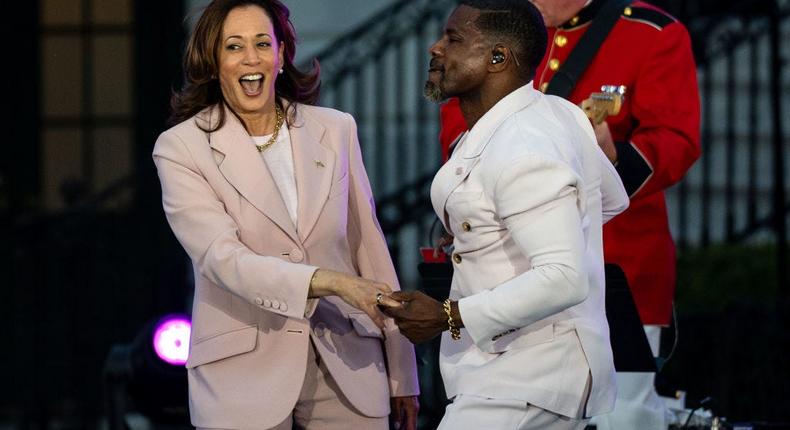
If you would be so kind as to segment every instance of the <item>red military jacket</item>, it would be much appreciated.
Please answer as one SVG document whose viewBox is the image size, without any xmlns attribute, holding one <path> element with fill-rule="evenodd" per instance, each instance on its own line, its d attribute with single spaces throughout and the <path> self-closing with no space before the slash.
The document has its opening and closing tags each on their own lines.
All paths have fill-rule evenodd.
<svg viewBox="0 0 790 430">
<path fill-rule="evenodd" d="M 604 226 L 604 253 L 606 262 L 618 264 L 625 271 L 643 324 L 669 325 L 676 279 L 675 268 L 675 249 L 669 228 L 664 190 L 682 179 L 700 153 L 699 135 L 700 112 L 696 70 L 688 32 L 682 24 L 656 7 L 637 0 L 624 10 L 620 18 L 577 83 L 569 99 L 578 104 L 605 85 L 623 85 L 627 87 L 626 99 L 618 115 L 609 117 L 607 121 L 618 151 L 617 170 L 631 198 L 630 207 Z M 560 27 L 549 29 L 549 47 L 534 77 L 534 86 L 544 91 L 555 72 L 563 63 L 588 27 L 603 1 L 595 0 L 576 16 Z M 442 144 L 445 149 L 459 132 L 466 129 L 456 101 L 451 101 L 442 106 Z"/>
</svg>

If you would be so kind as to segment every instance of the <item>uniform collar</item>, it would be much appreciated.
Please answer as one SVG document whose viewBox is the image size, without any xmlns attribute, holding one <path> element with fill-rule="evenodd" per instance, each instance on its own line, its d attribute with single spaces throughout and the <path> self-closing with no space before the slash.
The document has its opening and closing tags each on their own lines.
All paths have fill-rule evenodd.
<svg viewBox="0 0 790 430">
<path fill-rule="evenodd" d="M 606 1 L 604 0 L 592 0 L 587 4 L 577 14 L 566 22 L 559 26 L 560 29 L 567 30 L 575 29 L 592 21 Z"/>
</svg>

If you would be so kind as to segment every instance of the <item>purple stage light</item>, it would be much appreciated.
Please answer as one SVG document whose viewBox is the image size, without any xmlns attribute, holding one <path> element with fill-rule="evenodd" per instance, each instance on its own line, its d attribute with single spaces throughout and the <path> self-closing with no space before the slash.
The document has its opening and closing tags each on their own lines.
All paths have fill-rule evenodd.
<svg viewBox="0 0 790 430">
<path fill-rule="evenodd" d="M 177 315 L 163 318 L 156 326 L 154 331 L 153 342 L 154 349 L 158 357 L 169 364 L 176 365 L 184 365 L 187 361 L 189 349 L 189 341 L 191 330 L 191 323 L 188 317 Z"/>
</svg>

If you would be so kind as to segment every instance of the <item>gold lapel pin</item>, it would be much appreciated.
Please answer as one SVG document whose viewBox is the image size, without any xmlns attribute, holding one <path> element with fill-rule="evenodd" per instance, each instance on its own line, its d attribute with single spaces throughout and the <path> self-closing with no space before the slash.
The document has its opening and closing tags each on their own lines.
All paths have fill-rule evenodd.
<svg viewBox="0 0 790 430">
<path fill-rule="evenodd" d="M 317 167 L 325 167 L 325 165 L 322 161 L 318 160 L 314 160 L 315 163 Z"/>
</svg>

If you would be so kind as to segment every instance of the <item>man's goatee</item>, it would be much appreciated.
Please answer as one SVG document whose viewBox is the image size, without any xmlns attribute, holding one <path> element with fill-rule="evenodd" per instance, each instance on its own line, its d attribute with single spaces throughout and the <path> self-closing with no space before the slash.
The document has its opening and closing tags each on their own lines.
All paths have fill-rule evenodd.
<svg viewBox="0 0 790 430">
<path fill-rule="evenodd" d="M 432 102 L 437 103 L 444 101 L 446 97 L 441 90 L 438 85 L 430 81 L 426 81 L 425 86 L 424 84 L 423 94 L 426 99 Z"/>
</svg>

